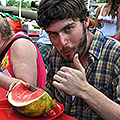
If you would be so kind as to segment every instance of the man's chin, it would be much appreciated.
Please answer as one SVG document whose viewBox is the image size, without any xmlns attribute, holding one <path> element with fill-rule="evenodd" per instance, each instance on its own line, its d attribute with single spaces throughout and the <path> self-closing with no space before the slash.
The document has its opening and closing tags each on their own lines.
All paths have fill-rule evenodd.
<svg viewBox="0 0 120 120">
<path fill-rule="evenodd" d="M 72 63 L 73 63 L 73 58 L 69 57 L 71 56 L 65 56 L 67 57 L 63 56 L 67 62 Z"/>
</svg>

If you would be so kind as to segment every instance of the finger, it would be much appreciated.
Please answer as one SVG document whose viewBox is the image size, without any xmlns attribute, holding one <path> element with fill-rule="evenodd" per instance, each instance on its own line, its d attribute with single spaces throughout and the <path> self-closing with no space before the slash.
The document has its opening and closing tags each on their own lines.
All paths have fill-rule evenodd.
<svg viewBox="0 0 120 120">
<path fill-rule="evenodd" d="M 65 76 L 61 76 L 57 74 L 56 73 L 53 77 L 53 79 L 59 83 L 63 84 L 67 84 L 67 77 Z"/>
<path fill-rule="evenodd" d="M 16 84 L 18 82 L 12 82 L 10 85 L 9 90 L 7 91 L 11 92 L 13 88 Z"/>
<path fill-rule="evenodd" d="M 80 70 L 80 71 L 84 71 L 84 68 L 80 62 L 78 58 L 78 54 L 75 54 L 73 61 L 76 68 Z"/>
<path fill-rule="evenodd" d="M 35 91 L 38 89 L 40 89 L 36 87 L 31 84 L 27 83 L 25 84 L 28 86 L 26 86 L 29 90 L 34 92 Z"/>
<path fill-rule="evenodd" d="M 9 90 L 6 95 L 7 98 L 9 94 Z"/>
<path fill-rule="evenodd" d="M 62 71 L 64 70 L 60 70 L 57 72 L 57 76 L 58 75 L 62 78 L 67 78 L 67 71 L 66 70 Z"/>
<path fill-rule="evenodd" d="M 10 85 L 9 89 L 6 95 L 7 98 L 9 94 L 10 93 L 17 82 L 12 82 Z"/>
<path fill-rule="evenodd" d="M 31 90 L 32 91 L 36 91 L 38 88 L 30 84 L 23 81 L 21 81 L 27 89 Z M 13 82 L 11 83 L 8 91 L 6 95 L 7 98 L 10 92 L 11 92 L 13 88 L 17 83 L 18 81 L 17 82 Z"/>
<path fill-rule="evenodd" d="M 56 74 L 53 76 L 53 79 L 58 82 L 62 81 L 61 80 L 61 76 L 60 76 Z"/>
<path fill-rule="evenodd" d="M 53 81 L 52 85 L 59 89 L 63 91 L 64 85 L 57 81 Z"/>
<path fill-rule="evenodd" d="M 21 82 L 23 83 L 25 87 L 31 91 L 36 91 L 38 89 L 36 87 L 31 84 L 27 83 L 23 81 Z"/>
<path fill-rule="evenodd" d="M 60 86 L 60 83 L 57 81 L 53 81 L 53 83 L 52 84 L 56 87 Z"/>
<path fill-rule="evenodd" d="M 67 67 L 66 66 L 62 66 L 60 69 L 60 71 L 65 72 L 63 73 L 67 72 Z M 57 73 L 58 73 L 58 72 L 57 71 Z"/>
</svg>

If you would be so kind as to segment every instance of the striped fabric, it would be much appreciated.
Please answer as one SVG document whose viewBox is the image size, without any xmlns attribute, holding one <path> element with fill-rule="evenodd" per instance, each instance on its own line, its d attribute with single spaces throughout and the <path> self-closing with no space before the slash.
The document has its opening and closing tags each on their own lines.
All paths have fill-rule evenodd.
<svg viewBox="0 0 120 120">
<path fill-rule="evenodd" d="M 119 41 L 116 40 L 111 38 L 105 37 L 99 31 L 95 29 L 95 30 L 91 31 L 95 33 L 95 35 L 89 49 L 89 58 L 85 66 L 86 75 L 88 82 L 111 99 L 116 102 L 119 103 L 120 101 L 120 81 L 119 83 L 120 77 L 120 45 Z M 53 52 L 49 54 L 48 63 L 48 67 L 47 82 L 46 87 L 48 87 L 55 95 L 56 100 L 64 105 L 65 109 L 65 113 L 71 116 L 81 120 L 103 120 L 85 101 L 80 98 L 76 97 L 72 102 L 72 96 L 67 94 L 60 90 L 52 86 L 53 76 L 60 68 L 61 66 L 66 65 L 64 66 L 69 66 L 69 62 L 68 64 L 63 57 L 59 54 L 55 48 L 51 51 Z"/>
</svg>

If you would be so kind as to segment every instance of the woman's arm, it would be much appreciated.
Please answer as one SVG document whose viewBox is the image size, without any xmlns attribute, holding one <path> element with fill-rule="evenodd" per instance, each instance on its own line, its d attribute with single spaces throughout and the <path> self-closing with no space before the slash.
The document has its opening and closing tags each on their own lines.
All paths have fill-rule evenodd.
<svg viewBox="0 0 120 120">
<path fill-rule="evenodd" d="M 117 18 L 117 32 L 115 38 L 118 40 L 120 40 L 120 6 L 117 11 L 118 11 Z"/>
<path fill-rule="evenodd" d="M 16 78 L 18 78 L 22 80 L 35 86 L 36 86 L 37 80 L 37 51 L 34 45 L 31 41 L 24 39 L 20 39 L 22 40 L 18 40 L 14 42 L 11 50 L 11 54 L 12 58 L 11 58 L 13 66 L 13 70 Z"/>
<path fill-rule="evenodd" d="M 22 39 L 20 40 L 18 40 L 13 43 L 11 49 L 10 53 L 11 55 L 11 62 L 13 67 L 13 71 L 15 75 L 15 79 L 14 77 L 7 77 L 9 76 L 2 74 L 4 73 L 0 73 L 0 87 L 1 85 L 4 89 L 8 90 L 11 84 L 18 81 L 23 81 L 25 82 L 33 85 L 36 86 L 37 78 L 37 56 L 36 49 L 33 43 L 28 40 L 20 38 Z"/>
<path fill-rule="evenodd" d="M 101 26 L 98 20 L 98 17 L 100 13 L 100 11 L 102 7 L 102 5 L 98 7 L 96 12 L 95 23 L 95 27 L 100 28 Z"/>
<path fill-rule="evenodd" d="M 95 27 L 95 21 L 93 19 L 89 18 L 90 22 L 90 26 L 88 27 L 93 28 Z"/>
</svg>

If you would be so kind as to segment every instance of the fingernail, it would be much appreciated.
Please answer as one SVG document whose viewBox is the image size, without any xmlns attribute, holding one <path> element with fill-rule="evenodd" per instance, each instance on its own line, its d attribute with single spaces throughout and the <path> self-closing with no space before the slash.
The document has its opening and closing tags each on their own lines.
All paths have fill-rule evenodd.
<svg viewBox="0 0 120 120">
<path fill-rule="evenodd" d="M 9 94 L 9 90 L 6 95 L 7 98 Z"/>
</svg>

